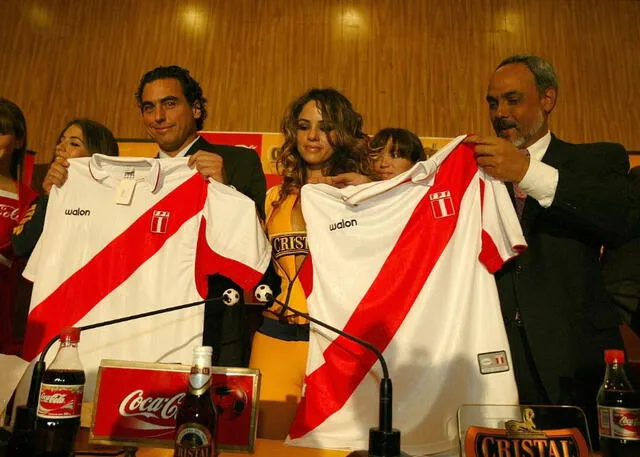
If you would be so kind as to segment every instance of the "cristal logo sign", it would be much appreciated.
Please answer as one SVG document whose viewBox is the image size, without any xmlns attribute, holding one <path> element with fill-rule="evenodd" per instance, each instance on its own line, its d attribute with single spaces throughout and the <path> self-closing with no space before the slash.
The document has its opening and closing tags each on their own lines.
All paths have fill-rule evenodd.
<svg viewBox="0 0 640 457">
<path fill-rule="evenodd" d="M 174 418 L 183 399 L 187 393 L 180 393 L 170 397 L 144 397 L 144 392 L 141 388 L 132 392 L 125 397 L 120 404 L 119 409 L 119 415 L 126 417 L 132 417 L 141 416 L 147 418 L 165 419 L 165 420 Z"/>
</svg>

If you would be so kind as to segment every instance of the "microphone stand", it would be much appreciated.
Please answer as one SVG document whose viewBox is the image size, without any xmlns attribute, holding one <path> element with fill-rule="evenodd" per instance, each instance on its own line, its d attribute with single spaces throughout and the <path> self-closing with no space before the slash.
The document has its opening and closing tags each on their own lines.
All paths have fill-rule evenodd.
<svg viewBox="0 0 640 457">
<path fill-rule="evenodd" d="M 35 364 L 33 370 L 28 397 L 27 404 L 16 407 L 16 420 L 14 428 L 20 431 L 21 434 L 32 434 L 35 430 L 36 415 L 40 391 L 40 387 L 46 366 L 45 359 L 47 352 L 60 337 L 59 333 L 51 339 L 46 345 L 42 351 L 38 360 Z M 210 302 L 221 301 L 230 306 L 236 304 L 238 300 L 229 295 L 225 295 L 221 296 L 153 311 L 146 312 L 110 320 L 87 325 L 79 327 L 80 331 L 84 331 L 138 319 L 188 308 L 204 304 Z"/>
<path fill-rule="evenodd" d="M 322 327 L 338 334 L 371 350 L 379 360 L 383 373 L 383 377 L 380 384 L 379 405 L 379 426 L 370 428 L 369 433 L 369 451 L 353 451 L 346 457 L 396 457 L 409 456 L 400 450 L 400 430 L 392 428 L 392 384 L 385 359 L 379 349 L 370 343 L 364 340 L 314 318 L 308 314 L 299 311 L 276 299 L 270 291 L 264 295 L 264 301 L 267 306 L 274 302 L 282 306 L 283 311 L 288 311 L 297 316 L 302 317 Z"/>
</svg>

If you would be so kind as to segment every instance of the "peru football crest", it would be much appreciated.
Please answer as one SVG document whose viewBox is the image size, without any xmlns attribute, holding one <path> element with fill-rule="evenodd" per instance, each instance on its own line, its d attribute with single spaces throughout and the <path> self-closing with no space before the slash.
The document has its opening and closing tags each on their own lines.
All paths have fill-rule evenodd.
<svg viewBox="0 0 640 457">
<path fill-rule="evenodd" d="M 163 234 L 167 232 L 168 220 L 170 215 L 170 211 L 154 210 L 152 215 L 151 232 L 158 234 Z"/>
<path fill-rule="evenodd" d="M 451 191 L 446 191 L 434 193 L 429 196 L 431 203 L 433 214 L 436 219 L 454 215 L 455 214 L 455 210 L 451 196 Z"/>
</svg>

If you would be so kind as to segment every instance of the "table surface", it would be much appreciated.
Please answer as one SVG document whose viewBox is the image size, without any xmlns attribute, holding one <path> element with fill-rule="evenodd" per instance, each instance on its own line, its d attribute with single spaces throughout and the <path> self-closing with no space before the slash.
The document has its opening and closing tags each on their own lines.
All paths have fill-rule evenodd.
<svg viewBox="0 0 640 457">
<path fill-rule="evenodd" d="M 343 451 L 319 449 L 295 447 L 286 445 L 281 441 L 277 440 L 257 439 L 255 444 L 254 453 L 250 454 L 243 452 L 224 452 L 219 455 L 220 457 L 243 456 L 268 457 L 346 457 L 350 451 Z M 122 450 L 122 446 L 112 446 L 88 445 L 89 429 L 82 427 L 79 432 L 76 441 L 76 451 L 84 452 L 88 451 L 106 456 L 113 455 Z M 140 447 L 136 452 L 136 457 L 173 457 L 173 449 Z"/>
<path fill-rule="evenodd" d="M 225 457 L 243 455 L 248 456 L 252 455 L 258 457 L 346 457 L 350 452 L 295 447 L 287 446 L 281 441 L 257 439 L 254 454 L 238 453 L 230 453 L 224 452 L 220 454 L 220 457 Z M 173 456 L 173 449 L 162 449 L 140 448 L 136 454 L 139 457 L 169 457 Z"/>
</svg>

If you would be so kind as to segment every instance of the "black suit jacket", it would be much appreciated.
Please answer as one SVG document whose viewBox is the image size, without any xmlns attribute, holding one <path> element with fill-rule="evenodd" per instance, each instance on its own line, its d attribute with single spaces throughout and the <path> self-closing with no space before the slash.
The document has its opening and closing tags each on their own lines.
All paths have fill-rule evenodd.
<svg viewBox="0 0 640 457">
<path fill-rule="evenodd" d="M 587 410 L 587 415 L 593 420 L 596 394 L 604 374 L 604 349 L 623 347 L 619 329 L 619 317 L 606 291 L 599 262 L 601 246 L 619 243 L 624 239 L 628 205 L 626 197 L 628 182 L 626 176 L 629 167 L 627 153 L 620 145 L 604 143 L 594 144 L 570 144 L 553 137 L 542 161 L 559 170 L 559 179 L 553 203 L 546 209 L 529 196 L 526 201 L 521 224 L 528 246 L 525 252 L 508 263 L 495 275 L 510 343 L 521 334 L 514 316 L 519 311 L 532 360 L 548 398 L 553 404 L 571 404 L 580 406 Z M 525 362 L 514 355 L 514 365 Z M 524 402 L 532 400 L 521 398 Z"/>
<path fill-rule="evenodd" d="M 203 344 L 214 346 L 214 364 L 224 366 L 247 366 L 250 348 L 249 341 L 249 332 L 244 301 L 230 308 L 219 302 L 208 303 L 205 307 L 205 314 L 203 334 Z M 251 198 L 256 204 L 258 213 L 263 217 L 266 188 L 266 182 L 259 157 L 256 152 L 247 148 L 212 144 L 200 137 L 189 149 L 185 155 L 191 155 L 201 150 L 218 154 L 222 157 L 227 183 L 240 192 Z M 226 289 L 231 288 L 242 291 L 240 287 L 227 278 L 221 275 L 214 275 L 209 277 L 209 286 L 208 297 L 220 297 Z"/>
<path fill-rule="evenodd" d="M 201 137 L 187 150 L 186 156 L 192 155 L 201 150 L 218 154 L 223 158 L 225 172 L 227 180 L 227 184 L 234 186 L 237 190 L 250 198 L 256 203 L 260 216 L 264 217 L 264 205 L 266 190 L 266 182 L 261 163 L 259 158 L 256 152 L 248 148 L 224 145 L 211 144 Z"/>
</svg>

